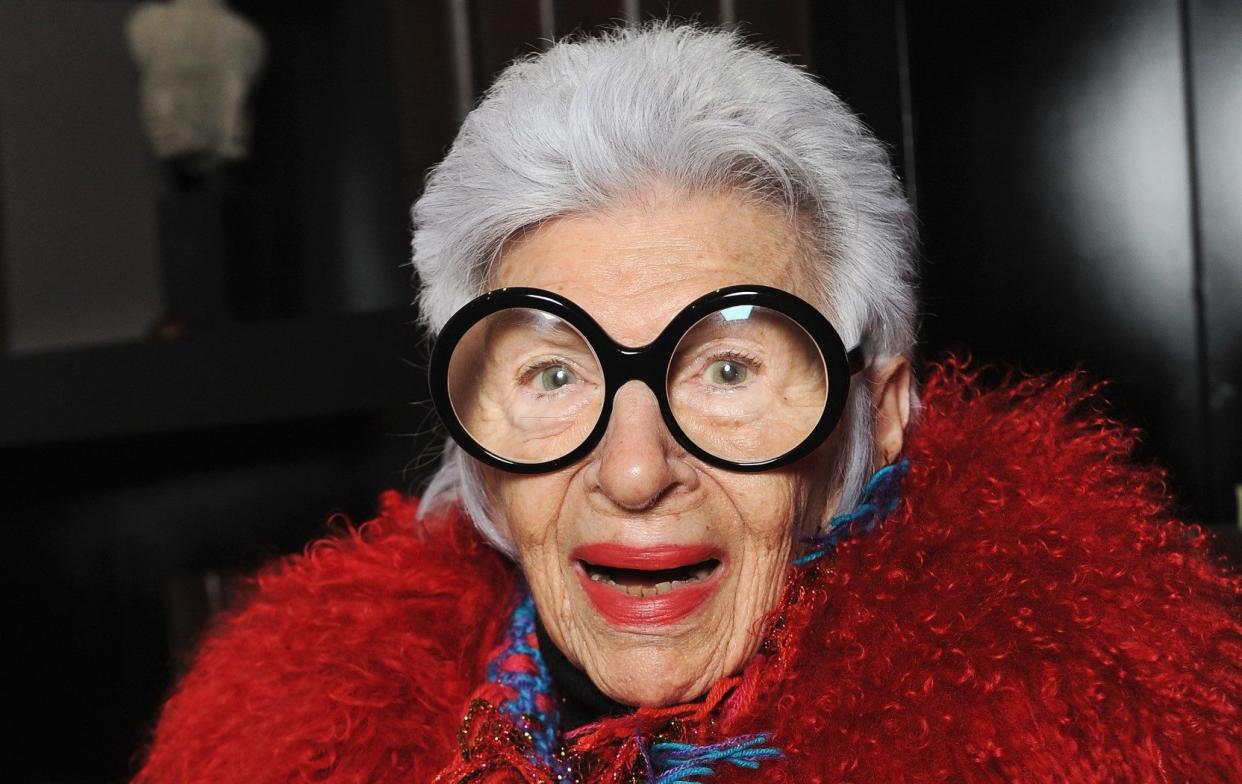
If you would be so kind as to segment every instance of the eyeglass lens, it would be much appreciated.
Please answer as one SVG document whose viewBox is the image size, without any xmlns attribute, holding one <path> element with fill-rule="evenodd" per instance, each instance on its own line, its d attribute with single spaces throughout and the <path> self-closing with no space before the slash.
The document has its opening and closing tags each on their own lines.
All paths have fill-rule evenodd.
<svg viewBox="0 0 1242 784">
<path fill-rule="evenodd" d="M 828 399 L 828 371 L 815 341 L 797 322 L 779 311 L 760 306 L 742 305 L 723 308 L 701 319 L 677 342 L 668 367 L 665 390 L 674 419 L 688 438 L 708 454 L 739 464 L 777 458 L 799 445 L 817 426 Z M 461 337 L 448 362 L 448 391 L 454 414 L 468 434 L 486 450 L 514 462 L 536 464 L 564 457 L 583 443 L 598 423 L 607 395 L 601 363 L 589 342 L 570 322 L 535 308 L 507 308 L 482 318 Z"/>
<path fill-rule="evenodd" d="M 709 454 L 738 463 L 758 462 L 779 457 L 800 444 L 816 428 L 828 399 L 828 375 L 825 362 L 814 340 L 800 325 L 781 312 L 759 306 L 741 305 L 718 310 L 697 322 L 678 343 L 669 366 L 666 389 L 674 418 L 688 438 Z"/>
</svg>

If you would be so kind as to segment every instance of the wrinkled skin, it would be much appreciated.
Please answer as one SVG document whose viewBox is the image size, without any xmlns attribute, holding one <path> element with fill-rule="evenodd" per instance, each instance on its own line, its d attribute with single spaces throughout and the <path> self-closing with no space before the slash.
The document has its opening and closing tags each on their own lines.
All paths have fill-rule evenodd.
<svg viewBox="0 0 1242 784">
<path fill-rule="evenodd" d="M 651 390 L 633 380 L 618 391 L 608 430 L 597 448 L 579 463 L 549 474 L 522 476 L 485 469 L 486 492 L 513 544 L 551 639 L 611 698 L 634 706 L 661 706 L 691 700 L 705 693 L 716 681 L 738 671 L 756 651 L 760 623 L 776 602 L 800 535 L 813 531 L 836 501 L 824 477 L 835 439 L 791 467 L 749 475 L 712 467 L 687 454 L 668 433 Z M 657 192 L 602 213 L 561 218 L 542 224 L 508 245 L 493 272 L 493 286 L 533 286 L 563 294 L 586 309 L 616 341 L 635 346 L 647 343 L 690 301 L 716 288 L 740 283 L 767 284 L 814 301 L 801 271 L 803 254 L 787 217 L 773 208 L 729 194 L 681 195 Z M 692 614 L 672 624 L 621 629 L 600 615 L 579 583 L 572 551 L 581 545 L 601 542 L 635 546 L 708 544 L 724 552 L 720 587 Z M 900 359 L 871 373 L 877 401 L 876 436 L 880 460 L 897 455 L 908 412 L 909 373 Z"/>
</svg>

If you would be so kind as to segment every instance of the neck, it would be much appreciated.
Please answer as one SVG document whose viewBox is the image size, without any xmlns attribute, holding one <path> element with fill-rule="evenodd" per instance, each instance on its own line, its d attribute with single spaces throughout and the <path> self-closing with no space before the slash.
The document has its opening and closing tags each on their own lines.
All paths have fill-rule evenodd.
<svg viewBox="0 0 1242 784">
<path fill-rule="evenodd" d="M 548 669 L 555 691 L 559 698 L 561 732 L 568 732 L 603 718 L 631 712 L 632 708 L 616 702 L 599 690 L 586 674 L 573 665 L 551 639 L 536 613 L 535 628 L 540 652 Z"/>
</svg>

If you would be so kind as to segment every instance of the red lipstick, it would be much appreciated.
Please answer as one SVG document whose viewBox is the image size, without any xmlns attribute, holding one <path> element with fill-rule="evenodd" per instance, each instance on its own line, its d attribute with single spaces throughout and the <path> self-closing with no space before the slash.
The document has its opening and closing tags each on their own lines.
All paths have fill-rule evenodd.
<svg viewBox="0 0 1242 784">
<path fill-rule="evenodd" d="M 597 543 L 576 548 L 571 555 L 577 560 L 575 570 L 585 593 L 600 614 L 614 625 L 630 627 L 668 625 L 689 616 L 706 602 L 720 585 L 724 568 L 719 549 L 705 545 L 662 545 L 647 547 L 633 547 L 609 543 Z M 660 595 L 641 596 L 630 593 L 620 586 L 593 580 L 588 572 L 589 567 L 621 570 L 642 571 L 673 570 L 715 560 L 708 577 L 676 585 Z"/>
</svg>

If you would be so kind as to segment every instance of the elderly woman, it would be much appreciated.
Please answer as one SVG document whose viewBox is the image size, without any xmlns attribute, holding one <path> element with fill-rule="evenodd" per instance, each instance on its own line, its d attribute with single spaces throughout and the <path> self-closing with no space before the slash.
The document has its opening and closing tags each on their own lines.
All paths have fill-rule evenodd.
<svg viewBox="0 0 1242 784">
<path fill-rule="evenodd" d="M 1236 614 L 1242 583 L 1208 558 L 1202 536 L 1169 517 L 1159 474 L 1124 464 L 1134 434 L 1099 416 L 1079 380 L 1026 380 L 988 389 L 955 362 L 929 369 L 919 397 L 911 376 L 915 313 L 913 220 L 881 147 L 834 96 L 805 73 L 721 32 L 659 26 L 559 44 L 508 69 L 469 117 L 414 210 L 421 313 L 437 339 L 430 367 L 431 393 L 452 440 L 420 505 L 390 493 L 377 520 L 264 571 L 246 605 L 219 622 L 163 714 L 139 781 L 562 781 L 1228 781 L 1242 772 L 1242 627 Z"/>
</svg>

